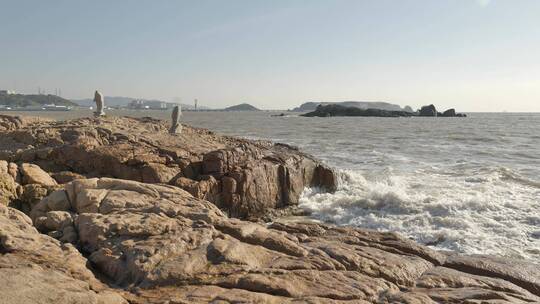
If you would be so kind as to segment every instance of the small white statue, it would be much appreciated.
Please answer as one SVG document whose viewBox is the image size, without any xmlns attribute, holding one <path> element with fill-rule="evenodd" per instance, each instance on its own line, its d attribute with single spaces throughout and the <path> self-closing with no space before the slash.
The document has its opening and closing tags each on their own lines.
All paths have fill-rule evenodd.
<svg viewBox="0 0 540 304">
<path fill-rule="evenodd" d="M 104 101 L 103 95 L 98 91 L 96 90 L 95 92 L 94 101 L 96 104 L 96 111 L 94 112 L 94 116 L 97 117 L 101 116 L 105 116 L 104 107 L 105 106 Z"/>
<path fill-rule="evenodd" d="M 172 115 L 171 114 L 172 122 L 170 130 L 169 128 L 169 133 L 172 134 L 178 134 L 182 132 L 182 126 L 180 123 L 181 109 L 178 105 L 173 108 Z"/>
</svg>

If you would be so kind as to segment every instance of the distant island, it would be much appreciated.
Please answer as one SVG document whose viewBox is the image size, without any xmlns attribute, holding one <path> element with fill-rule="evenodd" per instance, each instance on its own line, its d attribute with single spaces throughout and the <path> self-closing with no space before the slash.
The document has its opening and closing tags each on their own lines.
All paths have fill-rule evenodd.
<svg viewBox="0 0 540 304">
<path fill-rule="evenodd" d="M 351 107 L 363 109 L 377 109 L 389 111 L 397 111 L 414 112 L 410 106 L 406 106 L 402 109 L 400 105 L 383 102 L 377 102 L 355 101 L 344 101 L 340 102 L 306 102 L 290 111 L 297 112 L 304 112 L 313 111 L 320 105 L 337 105 L 345 107 Z"/>
<path fill-rule="evenodd" d="M 30 108 L 34 107 L 35 108 L 45 106 L 50 106 L 71 107 L 78 105 L 68 100 L 58 96 L 54 95 L 50 95 L 36 94 L 32 95 L 7 93 L 0 92 L 0 105 L 3 108 L 18 108 L 25 107 Z"/>
<path fill-rule="evenodd" d="M 259 111 L 261 110 L 247 103 L 243 103 L 241 104 L 240 104 L 228 107 L 223 110 L 225 111 Z"/>
<path fill-rule="evenodd" d="M 425 117 L 466 117 L 466 114 L 458 113 L 453 109 L 449 109 L 441 113 L 437 111 L 434 105 L 423 106 L 421 109 L 415 112 L 403 111 L 397 111 L 377 109 L 371 108 L 365 109 L 354 107 L 348 107 L 338 104 L 331 104 L 327 105 L 319 105 L 314 111 L 300 115 L 306 117 L 324 117 L 347 116 L 379 117 L 410 117 L 414 116 Z"/>
</svg>

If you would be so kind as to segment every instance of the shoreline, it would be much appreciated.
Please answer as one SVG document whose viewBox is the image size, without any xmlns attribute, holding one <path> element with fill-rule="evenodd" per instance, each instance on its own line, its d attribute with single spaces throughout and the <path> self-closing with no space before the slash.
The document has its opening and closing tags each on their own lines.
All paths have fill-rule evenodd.
<svg viewBox="0 0 540 304">
<path fill-rule="evenodd" d="M 0 173 L 4 202 L 0 208 L 0 224 L 9 242 L 3 241 L 0 262 L 9 262 L 13 268 L 0 268 L 0 273 L 11 273 L 9 269 L 17 269 L 17 274 L 3 279 L 24 286 L 24 277 L 45 275 L 42 265 L 52 265 L 52 271 L 66 280 L 93 285 L 89 297 L 105 299 L 104 303 L 156 303 L 166 298 L 207 303 L 220 298 L 264 303 L 314 300 L 324 303 L 355 300 L 361 303 L 425 303 L 467 301 L 482 297 L 488 300 L 505 299 L 509 304 L 524 301 L 540 301 L 540 279 L 533 261 L 517 261 L 500 257 L 470 256 L 435 251 L 391 232 L 377 232 L 362 228 L 340 227 L 296 220 L 301 218 L 279 214 L 287 206 L 294 208 L 305 186 L 322 186 L 331 191 L 337 186 L 332 170 L 310 156 L 290 146 L 217 135 L 211 131 L 185 126 L 181 135 L 167 134 L 168 124 L 157 119 L 114 117 L 77 119 L 65 121 L 37 121 L 27 118 L 15 119 L 0 115 L 0 141 L 2 145 Z M 55 284 L 37 280 L 28 296 L 36 295 Z M 56 249 L 41 253 L 41 260 L 28 254 L 41 244 Z M 275 210 L 280 219 L 269 224 L 256 220 Z M 87 268 L 81 253 L 90 260 L 94 273 Z M 61 265 L 67 254 L 75 256 L 68 264 Z M 96 279 L 103 276 L 115 284 L 109 285 Z M 11 291 L 0 288 L 0 292 L 11 295 Z M 75 268 L 85 275 L 73 275 Z"/>
</svg>

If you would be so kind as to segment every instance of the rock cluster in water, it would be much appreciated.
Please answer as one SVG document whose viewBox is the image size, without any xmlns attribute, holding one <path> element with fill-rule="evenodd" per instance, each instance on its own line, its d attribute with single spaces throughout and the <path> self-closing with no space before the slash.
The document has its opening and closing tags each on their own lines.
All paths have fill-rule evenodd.
<svg viewBox="0 0 540 304">
<path fill-rule="evenodd" d="M 336 104 L 330 104 L 328 105 L 321 105 L 317 106 L 316 110 L 302 115 L 306 117 L 322 117 L 345 116 L 381 117 L 411 117 L 415 116 L 426 117 L 466 117 L 465 114 L 458 113 L 453 109 L 446 110 L 442 113 L 438 112 L 437 111 L 434 105 L 424 106 L 416 112 L 408 111 L 396 111 L 379 109 L 369 108 L 365 109 L 356 107 L 348 107 Z"/>
<path fill-rule="evenodd" d="M 251 217 L 295 203 L 297 190 L 310 185 L 335 187 L 334 173 L 309 156 L 287 146 L 218 136 L 208 131 L 187 127 L 182 134 L 170 135 L 166 124 L 156 120 L 107 117 L 100 119 L 82 119 L 63 122 L 33 122 L 5 123 L 9 126 L 0 135 L 0 259 L 0 303 L 334 303 L 540 303 L 540 278 L 537 265 L 529 262 L 483 256 L 465 256 L 434 251 L 395 234 L 345 227 L 335 227 L 310 222 L 296 223 L 279 220 L 268 223 L 246 221 L 236 217 Z M 226 204 L 222 196 L 239 195 L 240 206 Z"/>
</svg>

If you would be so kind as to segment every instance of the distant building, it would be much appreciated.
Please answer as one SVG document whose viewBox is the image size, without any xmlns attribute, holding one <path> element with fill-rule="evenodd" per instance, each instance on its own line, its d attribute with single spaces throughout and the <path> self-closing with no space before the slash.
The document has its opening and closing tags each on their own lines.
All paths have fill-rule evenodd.
<svg viewBox="0 0 540 304">
<path fill-rule="evenodd" d="M 128 108 L 131 109 L 149 109 L 164 110 L 168 108 L 168 103 L 160 101 L 150 101 L 138 100 L 134 100 L 128 104 Z"/>
<path fill-rule="evenodd" d="M 16 92 L 12 90 L 0 90 L 0 95 L 12 95 L 16 94 Z"/>
<path fill-rule="evenodd" d="M 144 102 L 141 100 L 133 100 L 128 104 L 128 108 L 133 109 L 144 109 Z"/>
</svg>

